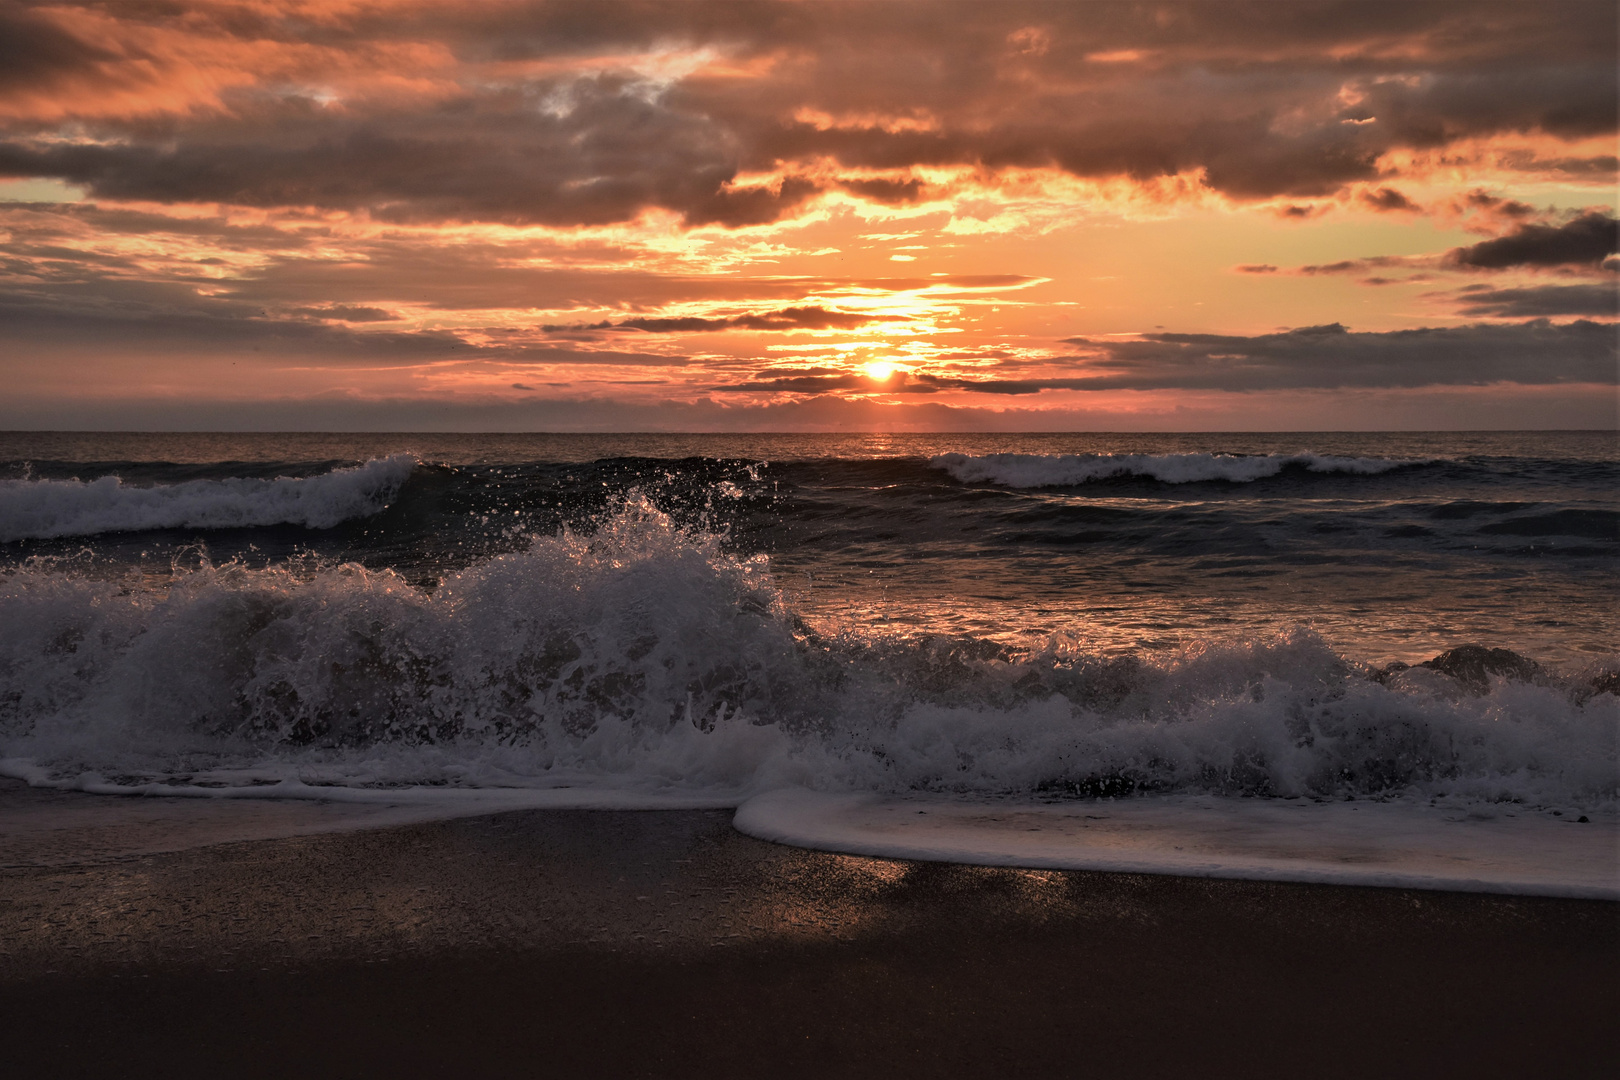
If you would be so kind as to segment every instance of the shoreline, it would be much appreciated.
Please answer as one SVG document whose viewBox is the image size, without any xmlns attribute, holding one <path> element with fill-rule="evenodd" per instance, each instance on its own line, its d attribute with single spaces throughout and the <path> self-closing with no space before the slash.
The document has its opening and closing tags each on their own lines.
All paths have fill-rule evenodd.
<svg viewBox="0 0 1620 1080">
<path fill-rule="evenodd" d="M 1620 908 L 1612 902 L 1082 871 L 1022 870 L 839 855 L 771 844 L 735 832 L 725 811 L 526 810 L 462 819 L 264 839 L 0 871 L 0 1031 L 10 1063 L 49 1075 L 162 1070 L 166 1075 L 336 1073 L 656 1076 L 974 1074 L 1242 1073 L 1265 1061 L 1317 1075 L 1593 1074 L 1620 1066 L 1610 1007 L 1620 983 Z"/>
</svg>

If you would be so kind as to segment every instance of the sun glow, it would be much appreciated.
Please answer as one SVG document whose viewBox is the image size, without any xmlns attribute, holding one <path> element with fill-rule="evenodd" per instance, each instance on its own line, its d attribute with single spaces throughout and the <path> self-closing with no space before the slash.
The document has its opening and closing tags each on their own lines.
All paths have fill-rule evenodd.
<svg viewBox="0 0 1620 1080">
<path fill-rule="evenodd" d="M 863 370 L 867 376 L 877 381 L 886 381 L 897 371 L 897 365 L 891 361 L 881 360 L 875 360 L 863 364 Z"/>
</svg>

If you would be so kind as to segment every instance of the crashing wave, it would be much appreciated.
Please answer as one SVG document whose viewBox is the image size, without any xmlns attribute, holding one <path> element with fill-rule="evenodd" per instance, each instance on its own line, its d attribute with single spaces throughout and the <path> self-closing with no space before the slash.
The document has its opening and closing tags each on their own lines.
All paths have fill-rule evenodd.
<svg viewBox="0 0 1620 1080">
<path fill-rule="evenodd" d="M 715 535 L 681 528 L 647 502 L 631 500 L 589 536 L 566 532 L 472 566 L 427 591 L 392 573 L 352 565 L 254 570 L 235 564 L 180 571 L 160 589 L 85 578 L 36 564 L 0 575 L 0 751 L 13 775 L 102 777 L 239 785 L 281 780 L 340 785 L 425 784 L 709 792 L 726 799 L 790 783 L 830 790 L 1097 795 L 1183 791 L 1330 797 L 1417 794 L 1597 807 L 1615 802 L 1620 710 L 1613 673 L 1566 677 L 1486 651 L 1450 653 L 1425 666 L 1374 671 L 1344 659 L 1309 631 L 1133 658 L 1101 656 L 1060 640 L 1022 649 L 975 639 L 813 631 L 782 599 L 765 558 L 731 555 Z"/>
<path fill-rule="evenodd" d="M 377 513 L 392 502 L 418 462 L 412 455 L 400 454 L 306 478 L 200 480 L 146 487 L 128 486 L 116 475 L 90 481 L 22 479 L 0 480 L 0 542 L 173 528 L 218 529 L 291 524 L 313 529 L 328 529 L 344 521 Z"/>
</svg>

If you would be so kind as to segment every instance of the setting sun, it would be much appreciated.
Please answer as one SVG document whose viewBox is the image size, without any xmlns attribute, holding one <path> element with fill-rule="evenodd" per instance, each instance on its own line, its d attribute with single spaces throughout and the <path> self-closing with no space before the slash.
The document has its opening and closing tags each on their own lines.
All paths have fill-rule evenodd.
<svg viewBox="0 0 1620 1080">
<path fill-rule="evenodd" d="M 866 375 L 877 381 L 886 381 L 896 372 L 896 366 L 893 362 L 884 360 L 874 360 L 863 365 L 863 369 Z"/>
</svg>

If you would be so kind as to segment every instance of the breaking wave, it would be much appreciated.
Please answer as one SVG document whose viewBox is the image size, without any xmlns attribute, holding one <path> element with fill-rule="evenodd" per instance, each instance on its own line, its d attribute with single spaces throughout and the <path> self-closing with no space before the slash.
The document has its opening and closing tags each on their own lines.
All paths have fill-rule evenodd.
<svg viewBox="0 0 1620 1080">
<path fill-rule="evenodd" d="M 708 793 L 727 800 L 790 783 L 839 790 L 1081 796 L 1176 791 L 1330 797 L 1441 796 L 1597 807 L 1616 801 L 1620 677 L 1610 670 L 1559 675 L 1504 650 L 1460 649 L 1418 667 L 1373 670 L 1340 655 L 1303 629 L 1260 640 L 1213 642 L 1165 656 L 1104 657 L 1061 637 L 1015 647 L 980 639 L 867 631 L 819 632 L 796 614 L 775 585 L 767 558 L 731 555 L 716 535 L 679 527 L 650 503 L 632 497 L 588 535 L 563 531 L 449 576 L 432 590 L 354 564 L 253 569 L 233 564 L 181 571 L 159 588 L 68 574 L 41 561 L 0 576 L 0 771 L 52 783 L 250 785 L 279 782 L 367 787 L 411 784 Z M 372 476 L 409 467 L 391 458 L 365 467 Z"/>
<path fill-rule="evenodd" d="M 374 514 L 391 504 L 417 463 L 412 455 L 398 454 L 307 478 L 197 480 L 168 485 L 128 486 L 116 475 L 90 480 L 16 479 L 0 480 L 0 542 L 176 528 L 219 529 L 288 524 L 323 530 L 350 519 Z"/>
<path fill-rule="evenodd" d="M 1430 462 L 1424 459 L 1388 459 L 1309 454 L 1234 455 L 1209 453 L 1045 455 L 1006 453 L 978 456 L 950 453 L 932 458 L 930 464 L 964 483 L 991 483 L 1018 488 L 1072 486 L 1115 477 L 1145 477 L 1171 484 L 1216 481 L 1246 483 L 1279 475 L 1291 467 L 1314 473 L 1372 475 Z"/>
</svg>

